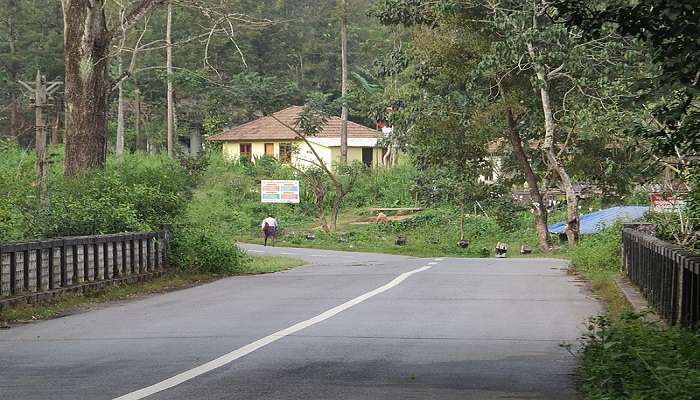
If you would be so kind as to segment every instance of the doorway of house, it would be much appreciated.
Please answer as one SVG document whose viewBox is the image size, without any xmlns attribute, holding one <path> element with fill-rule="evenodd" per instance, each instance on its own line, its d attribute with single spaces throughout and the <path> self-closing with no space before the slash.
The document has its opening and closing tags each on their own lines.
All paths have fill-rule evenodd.
<svg viewBox="0 0 700 400">
<path fill-rule="evenodd" d="M 373 156 L 373 148 L 369 147 L 365 147 L 363 148 L 362 149 L 362 161 L 367 167 L 371 167 L 372 166 Z"/>
</svg>

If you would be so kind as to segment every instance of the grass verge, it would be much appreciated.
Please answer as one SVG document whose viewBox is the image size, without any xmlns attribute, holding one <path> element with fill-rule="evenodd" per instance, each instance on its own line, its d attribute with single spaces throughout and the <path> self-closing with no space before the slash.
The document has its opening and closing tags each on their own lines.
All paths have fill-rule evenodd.
<svg viewBox="0 0 700 400">
<path fill-rule="evenodd" d="M 245 274 L 261 274 L 279 272 L 300 266 L 304 264 L 302 260 L 290 257 L 282 256 L 251 256 L 248 262 L 246 262 L 242 272 Z"/>
<path fill-rule="evenodd" d="M 10 324 L 31 322 L 31 321 L 51 318 L 76 312 L 99 304 L 136 298 L 148 295 L 164 293 L 187 288 L 211 282 L 231 275 L 191 272 L 175 272 L 150 281 L 119 285 L 103 290 L 93 292 L 83 295 L 68 295 L 54 302 L 47 304 L 32 305 L 28 304 L 14 307 L 0 311 L 0 327 L 6 327 Z M 303 265 L 303 261 L 290 257 L 268 256 L 249 256 L 245 263 L 244 267 L 238 275 L 263 274 L 286 270 Z"/>
<path fill-rule="evenodd" d="M 460 239 L 459 224 L 459 215 L 452 209 L 446 207 L 426 210 L 399 221 L 395 221 L 385 224 L 377 224 L 372 217 L 366 215 L 360 210 L 352 210 L 341 214 L 336 232 L 325 233 L 315 224 L 284 225 L 276 241 L 277 246 L 286 247 L 309 248 L 344 251 L 355 251 L 425 257 L 452 256 L 457 257 L 489 257 L 495 255 L 495 246 L 500 240 L 509 244 L 509 256 L 518 257 L 521 244 L 531 248 L 534 255 L 541 255 L 536 234 L 532 228 L 528 215 L 522 215 L 517 225 L 517 229 L 505 230 L 494 219 L 480 215 L 465 215 L 465 235 L 470 245 L 465 249 L 457 246 Z M 235 236 L 240 242 L 262 244 L 263 240 L 258 227 L 250 232 L 238 232 Z M 404 245 L 396 245 L 396 239 L 400 236 L 406 239 Z M 313 234 L 314 240 L 307 240 L 308 234 Z"/>
<path fill-rule="evenodd" d="M 606 303 L 608 310 L 607 315 L 591 319 L 588 332 L 581 339 L 579 388 L 585 400 L 683 400 L 700 399 L 700 336 L 697 332 L 676 328 L 668 328 L 658 322 L 645 320 L 641 315 L 632 313 L 631 307 L 614 280 L 621 272 L 619 226 L 586 238 L 566 255 L 572 260 L 574 271 L 581 274 L 591 282 L 594 291 Z"/>
</svg>

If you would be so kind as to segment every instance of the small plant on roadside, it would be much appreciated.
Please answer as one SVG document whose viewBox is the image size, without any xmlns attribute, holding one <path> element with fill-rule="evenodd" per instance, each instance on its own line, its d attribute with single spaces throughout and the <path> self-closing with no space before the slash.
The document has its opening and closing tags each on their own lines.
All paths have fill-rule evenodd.
<svg viewBox="0 0 700 400">
<path fill-rule="evenodd" d="M 209 226 L 195 223 L 176 226 L 173 232 L 173 239 L 171 243 L 171 263 L 182 270 L 192 272 L 203 272 L 225 274 L 233 274 L 243 271 L 246 260 L 245 254 L 227 237 Z"/>
<path fill-rule="evenodd" d="M 578 246 L 568 250 L 567 254 L 571 260 L 575 270 L 586 275 L 590 275 L 613 274 L 619 272 L 621 267 L 621 224 L 617 223 L 596 234 L 583 236 Z"/>
<path fill-rule="evenodd" d="M 583 349 L 581 353 L 581 390 L 588 400 L 685 400 L 698 399 L 700 391 L 700 333 L 676 328 L 664 329 L 658 323 L 645 321 L 642 316 L 635 314 L 626 314 L 615 324 L 605 317 L 597 317 L 589 322 L 589 331 L 582 339 Z"/>
</svg>

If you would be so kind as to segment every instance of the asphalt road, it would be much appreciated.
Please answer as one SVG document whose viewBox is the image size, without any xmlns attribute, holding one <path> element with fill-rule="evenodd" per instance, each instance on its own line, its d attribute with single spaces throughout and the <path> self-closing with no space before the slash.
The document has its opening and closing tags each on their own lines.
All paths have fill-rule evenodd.
<svg viewBox="0 0 700 400">
<path fill-rule="evenodd" d="M 309 261 L 306 266 L 278 274 L 229 278 L 198 287 L 103 307 L 92 311 L 0 331 L 0 400 L 150 399 L 155 400 L 208 399 L 575 399 L 574 382 L 575 360 L 561 344 L 576 344 L 587 318 L 602 311 L 585 286 L 566 274 L 564 261 L 541 259 L 433 259 L 301 249 L 247 247 L 253 253 L 286 253 Z"/>
</svg>

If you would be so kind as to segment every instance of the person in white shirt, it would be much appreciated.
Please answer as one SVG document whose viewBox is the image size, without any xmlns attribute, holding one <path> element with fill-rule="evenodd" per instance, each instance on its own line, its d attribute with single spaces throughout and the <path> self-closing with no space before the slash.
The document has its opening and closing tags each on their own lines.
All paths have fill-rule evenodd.
<svg viewBox="0 0 700 400">
<path fill-rule="evenodd" d="M 276 235 L 277 229 L 278 224 L 276 219 L 272 215 L 268 215 L 268 217 L 263 220 L 261 226 L 263 232 L 265 237 L 265 245 L 266 247 L 269 239 L 271 240 L 273 247 L 274 245 L 274 240 Z"/>
</svg>

